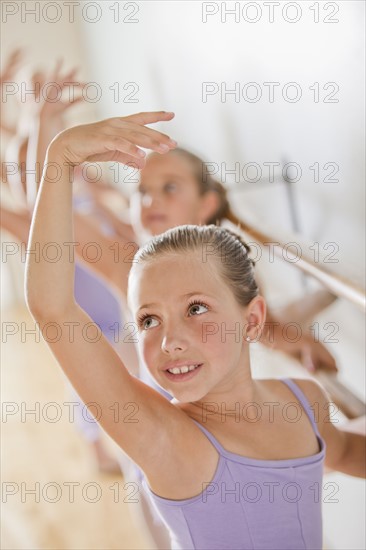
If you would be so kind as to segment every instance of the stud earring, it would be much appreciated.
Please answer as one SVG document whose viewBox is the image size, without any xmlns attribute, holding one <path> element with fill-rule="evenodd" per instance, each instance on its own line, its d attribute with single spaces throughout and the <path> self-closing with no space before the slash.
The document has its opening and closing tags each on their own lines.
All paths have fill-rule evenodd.
<svg viewBox="0 0 366 550">
<path fill-rule="evenodd" d="M 251 342 L 251 338 L 248 336 L 247 335 L 246 340 L 247 342 Z"/>
</svg>

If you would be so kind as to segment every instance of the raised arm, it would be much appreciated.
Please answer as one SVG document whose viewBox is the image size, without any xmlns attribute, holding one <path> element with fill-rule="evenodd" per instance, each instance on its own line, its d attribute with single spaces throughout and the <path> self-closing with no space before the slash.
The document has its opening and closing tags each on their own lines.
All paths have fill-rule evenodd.
<svg viewBox="0 0 366 550">
<path fill-rule="evenodd" d="M 352 476 L 366 478 L 366 451 L 365 420 L 364 416 L 357 420 L 338 427 L 334 421 L 335 405 L 330 400 L 324 389 L 317 383 L 313 381 L 300 379 L 295 381 L 304 392 L 308 399 L 315 413 L 315 419 L 318 424 L 319 430 L 326 443 L 326 454 L 325 465 L 328 470 L 335 470 Z"/>
<path fill-rule="evenodd" d="M 260 336 L 260 342 L 267 347 L 284 352 L 299 361 L 306 370 L 312 373 L 317 370 L 324 370 L 335 374 L 338 370 L 335 359 L 325 346 L 320 342 L 316 342 L 309 329 L 304 327 L 304 322 L 312 315 L 317 313 L 322 308 L 317 306 L 317 302 L 319 298 L 322 303 L 322 307 L 326 307 L 332 301 L 324 295 L 320 293 L 312 296 L 305 308 L 301 305 L 303 301 L 292 304 L 279 312 L 274 312 L 270 306 L 267 306 L 266 317 L 266 322 Z M 257 280 L 260 294 L 266 296 L 261 279 L 257 275 Z"/>
<path fill-rule="evenodd" d="M 74 213 L 74 219 L 75 237 L 77 242 L 76 249 L 79 258 L 84 262 L 95 272 L 102 277 L 117 290 L 123 299 L 126 299 L 128 275 L 132 264 L 133 255 L 138 251 L 138 244 L 133 240 L 129 241 L 118 236 L 111 236 L 105 235 L 97 223 L 89 217 L 79 213 Z M 89 243 L 94 242 L 98 244 L 102 253 L 99 260 L 88 261 L 88 256 L 85 252 Z"/>
<path fill-rule="evenodd" d="M 40 183 L 47 150 L 48 146 L 55 136 L 65 128 L 64 119 L 64 115 L 67 110 L 82 100 L 81 96 L 72 97 L 68 102 L 60 101 L 52 101 L 43 98 L 39 105 L 33 109 L 33 115 L 30 125 L 30 132 L 27 156 L 27 166 L 28 170 L 26 183 L 27 191 L 27 204 L 32 211 L 34 205 Z M 61 74 L 62 61 L 58 61 L 54 71 L 49 77 L 49 82 L 57 84 L 61 91 L 74 80 L 77 71 L 74 69 L 64 75 Z"/>
<path fill-rule="evenodd" d="M 51 168 L 44 171 L 34 210 L 29 241 L 29 251 L 26 267 L 26 297 L 29 309 L 38 323 L 51 350 L 83 401 L 108 433 L 145 471 L 155 467 L 158 459 L 156 448 L 166 444 L 171 433 L 175 433 L 172 422 L 185 415 L 159 394 L 129 374 L 118 355 L 83 310 L 76 304 L 73 291 L 74 273 L 73 249 L 72 186 L 72 174 L 75 166 L 84 161 L 116 161 L 126 163 L 134 162 L 140 168 L 145 162 L 137 146 L 163 153 L 174 146 L 167 136 L 143 126 L 153 122 L 170 120 L 172 115 L 162 112 L 135 115 L 72 128 L 61 133 L 52 142 L 47 153 L 47 162 Z"/>
<path fill-rule="evenodd" d="M 9 56 L 7 60 L 2 64 L 0 72 L 0 91 L 2 99 L 2 111 L 6 104 L 6 98 L 3 97 L 3 86 L 6 86 L 7 83 L 12 84 L 15 77 L 16 73 L 24 61 L 24 53 L 22 49 L 18 48 L 12 51 Z M 16 125 L 9 125 L 3 115 L 0 118 L 0 128 L 11 136 L 15 136 L 17 132 L 17 128 Z"/>
<path fill-rule="evenodd" d="M 4 206 L 0 206 L 0 227 L 4 229 L 13 235 L 17 239 L 22 243 L 26 244 L 28 240 L 29 235 L 30 221 L 30 215 L 27 210 L 17 211 L 10 210 Z"/>
<path fill-rule="evenodd" d="M 305 328 L 301 320 L 298 320 L 296 316 L 289 316 L 286 318 L 277 316 L 270 308 L 267 309 L 266 326 L 261 341 L 265 345 L 271 348 L 280 350 L 297 359 L 308 371 L 312 373 L 317 370 L 327 371 L 335 374 L 338 370 L 335 359 L 325 346 L 320 342 L 315 340 L 309 329 Z"/>
</svg>

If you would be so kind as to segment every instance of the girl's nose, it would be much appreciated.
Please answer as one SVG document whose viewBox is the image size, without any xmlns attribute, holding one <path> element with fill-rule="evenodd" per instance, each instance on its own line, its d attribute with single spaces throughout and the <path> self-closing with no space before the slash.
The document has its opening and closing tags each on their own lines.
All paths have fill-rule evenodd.
<svg viewBox="0 0 366 550">
<path fill-rule="evenodd" d="M 151 207 L 153 202 L 153 198 L 151 194 L 149 194 L 145 193 L 142 199 L 142 206 L 145 208 L 149 208 Z"/>
<path fill-rule="evenodd" d="M 144 194 L 143 198 L 142 199 L 142 203 L 143 207 L 148 208 L 150 208 L 155 205 L 161 202 L 162 196 L 161 192 L 157 191 L 153 191 L 155 192 L 150 191 L 150 192 Z"/>
<path fill-rule="evenodd" d="M 186 351 L 188 347 L 187 342 L 182 333 L 177 331 L 177 326 L 175 332 L 170 332 L 164 336 L 162 341 L 161 348 L 163 352 L 170 355 L 172 354 Z"/>
</svg>

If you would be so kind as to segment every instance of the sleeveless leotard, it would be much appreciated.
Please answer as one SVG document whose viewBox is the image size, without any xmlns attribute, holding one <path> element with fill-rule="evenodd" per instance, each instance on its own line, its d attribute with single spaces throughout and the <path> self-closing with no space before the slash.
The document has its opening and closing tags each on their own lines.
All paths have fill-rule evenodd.
<svg viewBox="0 0 366 550">
<path fill-rule="evenodd" d="M 293 392 L 309 418 L 319 442 L 319 450 L 317 454 L 308 457 L 280 460 L 260 460 L 246 457 L 227 451 L 206 428 L 194 420 L 197 425 L 208 438 L 219 453 L 219 461 L 213 480 L 203 485 L 202 493 L 192 498 L 181 500 L 171 500 L 160 497 L 153 493 L 144 477 L 142 485 L 170 533 L 173 549 L 236 550 L 240 549 L 287 550 L 305 549 L 318 550 L 322 549 L 322 500 L 321 496 L 325 443 L 320 435 L 309 404 L 305 396 L 296 384 L 291 379 L 281 379 Z"/>
</svg>

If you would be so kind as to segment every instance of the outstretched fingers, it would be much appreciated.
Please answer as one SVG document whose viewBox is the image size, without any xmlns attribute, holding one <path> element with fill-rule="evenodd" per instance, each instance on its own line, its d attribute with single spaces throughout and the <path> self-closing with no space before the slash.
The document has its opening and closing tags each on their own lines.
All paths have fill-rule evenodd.
<svg viewBox="0 0 366 550">
<path fill-rule="evenodd" d="M 90 156 L 85 160 L 88 162 L 103 162 L 107 161 L 114 162 L 118 162 L 135 169 L 140 169 L 144 168 L 146 162 L 146 158 L 138 158 L 134 156 L 118 150 L 114 149 L 104 152 L 106 153 L 98 153 Z"/>
<path fill-rule="evenodd" d="M 138 124 L 143 125 L 155 123 L 161 121 L 170 121 L 175 115 L 173 112 L 159 111 L 156 112 L 144 112 L 131 115 L 123 118 L 122 120 L 126 120 Z"/>
<path fill-rule="evenodd" d="M 172 139 L 166 134 L 154 129 L 129 121 L 124 121 L 121 119 L 115 119 L 116 126 L 122 130 L 127 131 L 132 140 L 142 147 L 156 151 L 160 153 L 165 153 L 177 146 L 177 142 Z"/>
<path fill-rule="evenodd" d="M 112 129 L 113 134 L 127 139 L 138 146 L 147 149 L 153 150 L 160 153 L 165 153 L 177 146 L 177 143 L 167 135 L 154 129 L 149 128 L 131 121 L 131 117 L 124 118 L 119 118 L 109 119 L 108 124 L 108 133 Z M 139 156 L 144 156 L 142 151 L 140 150 Z M 151 114 L 156 115 L 156 112 Z"/>
<path fill-rule="evenodd" d="M 146 156 L 145 152 L 138 148 L 133 141 L 117 135 L 111 137 L 106 143 L 106 147 L 111 151 L 121 152 L 127 154 L 127 155 L 136 159 L 142 159 Z"/>
<path fill-rule="evenodd" d="M 155 113 L 143 113 L 126 117 L 112 118 L 95 123 L 74 127 L 60 134 L 60 139 L 53 143 L 53 153 L 62 157 L 72 165 L 86 161 L 94 161 L 98 162 L 113 161 L 128 163 L 133 160 L 139 169 L 145 165 L 146 153 L 141 148 L 152 150 L 164 154 L 177 147 L 177 143 L 168 136 L 154 129 L 148 128 L 141 123 L 152 123 L 173 118 L 173 113 L 157 112 Z"/>
</svg>

